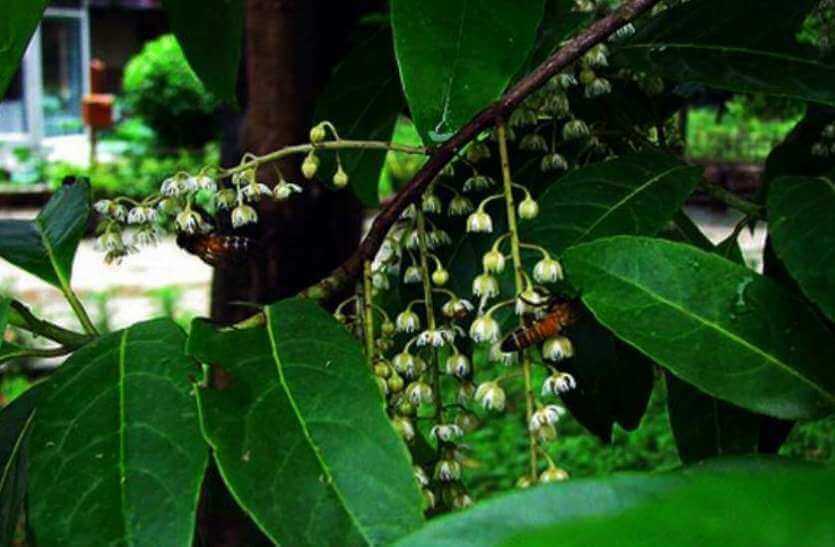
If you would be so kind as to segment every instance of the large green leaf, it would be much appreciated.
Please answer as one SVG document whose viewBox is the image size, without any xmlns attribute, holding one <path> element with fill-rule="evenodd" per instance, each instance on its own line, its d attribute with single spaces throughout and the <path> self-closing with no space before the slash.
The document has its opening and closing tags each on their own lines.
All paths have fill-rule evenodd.
<svg viewBox="0 0 835 547">
<path fill-rule="evenodd" d="M 425 143 L 430 144 L 444 141 L 478 112 L 500 96 L 510 80 L 526 60 L 534 42 L 544 9 L 544 0 L 530 0 L 520 3 L 513 0 L 463 0 L 456 2 L 441 0 L 394 0 L 390 3 L 396 53 L 402 81 L 414 121 Z"/>
<path fill-rule="evenodd" d="M 760 457 L 747 459 L 724 459 L 674 472 L 614 475 L 610 477 L 581 479 L 541 486 L 504 495 L 478 504 L 468 511 L 435 519 L 420 530 L 397 543 L 397 547 L 485 547 L 501 545 L 674 545 L 747 545 L 745 537 L 753 537 L 762 542 L 752 545 L 825 545 L 835 532 L 830 495 L 835 483 L 835 474 L 826 468 L 777 459 Z M 628 526 L 620 525 L 619 518 L 628 518 Z M 655 541 L 643 541 L 641 536 L 652 537 Z M 708 534 L 709 540 L 701 541 L 702 534 Z M 663 513 L 664 519 L 655 517 L 656 512 Z M 584 533 L 570 533 L 576 527 Z"/>
<path fill-rule="evenodd" d="M 28 447 L 36 405 L 40 390 L 40 386 L 33 386 L 0 412 L 0 545 L 11 545 L 18 522 L 26 490 L 28 470 Z"/>
<path fill-rule="evenodd" d="M 770 183 L 768 196 L 769 230 L 776 253 L 796 280 L 805 295 L 817 304 L 830 320 L 835 321 L 835 183 L 829 178 L 782 177 Z"/>
<path fill-rule="evenodd" d="M 315 116 L 316 121 L 328 120 L 333 123 L 344 139 L 391 141 L 398 116 L 405 107 L 393 51 L 391 34 L 388 30 L 379 32 L 353 49 L 346 59 L 335 69 L 324 91 L 318 100 Z M 354 192 L 367 207 L 379 207 L 379 178 L 386 156 L 385 151 L 356 150 L 340 152 L 343 167 L 349 175 L 349 183 Z M 334 154 L 323 153 L 319 172 L 326 175 L 335 172 Z"/>
<path fill-rule="evenodd" d="M 532 49 L 528 60 L 517 75 L 517 79 L 525 76 L 542 63 L 568 39 L 580 29 L 586 26 L 594 17 L 593 13 L 576 11 L 574 0 L 546 0 L 542 20 Z"/>
<path fill-rule="evenodd" d="M 4 96 L 7 88 L 20 63 L 31 37 L 40 21 L 48 0 L 4 0 L 0 6 L 0 97 Z"/>
<path fill-rule="evenodd" d="M 670 425 L 676 441 L 677 449 L 682 462 L 689 463 L 727 454 L 743 454 L 757 452 L 761 416 L 707 395 L 666 371 L 667 402 Z"/>
<path fill-rule="evenodd" d="M 524 241 L 538 244 L 557 254 L 576 244 L 618 234 L 653 235 L 663 228 L 680 208 L 699 180 L 701 172 L 699 168 L 690 167 L 671 157 L 656 153 L 642 153 L 592 165 L 565 175 L 549 187 L 539 199 L 541 210 L 536 219 L 520 224 L 521 237 Z"/>
<path fill-rule="evenodd" d="M 571 282 L 581 290 L 583 300 L 601 322 L 619 337 L 636 347 L 675 374 L 708 394 L 760 413 L 787 419 L 820 417 L 830 413 L 835 405 L 835 373 L 828 356 L 835 352 L 835 344 L 826 328 L 803 302 L 768 279 L 744 267 L 688 245 L 643 237 L 620 236 L 577 246 L 564 253 L 564 261 Z"/>
<path fill-rule="evenodd" d="M 244 18 L 244 0 L 163 0 L 163 5 L 167 13 L 170 25 L 191 67 L 210 92 L 220 99 L 232 104 L 236 104 L 236 87 L 243 40 Z"/>
<path fill-rule="evenodd" d="M 809 104 L 804 118 L 796 124 L 782 142 L 771 150 L 766 160 L 762 178 L 766 185 L 778 177 L 788 175 L 794 175 L 811 177 L 823 175 L 835 169 L 835 155 L 830 154 L 822 155 L 813 154 L 812 149 L 818 142 L 828 148 L 833 142 L 823 137 L 823 132 L 826 126 L 835 122 L 835 109 L 821 105 Z"/>
<path fill-rule="evenodd" d="M 730 545 L 737 547 L 782 547 L 786 545 L 815 547 L 832 544 L 835 539 L 835 515 L 827 493 L 835 486 L 835 476 L 830 469 L 813 467 L 763 464 L 758 470 L 694 470 L 683 473 L 680 484 L 671 488 L 652 489 L 653 485 L 665 481 L 661 476 L 648 476 L 642 484 L 641 501 L 624 509 L 611 502 L 596 514 L 574 520 L 562 521 L 543 529 L 526 531 L 511 538 L 503 544 L 518 547 L 608 545 L 616 537 L 615 544 L 634 546 L 685 546 Z M 553 503 L 559 503 L 561 497 L 555 492 Z"/>
<path fill-rule="evenodd" d="M 199 369 L 184 354 L 185 335 L 177 325 L 168 319 L 139 323 L 125 330 L 109 334 L 75 352 L 43 385 L 30 445 L 31 451 L 29 499 L 29 517 L 38 545 L 155 545 L 188 546 L 192 544 L 198 495 L 209 452 L 201 436 L 190 377 Z"/>
<path fill-rule="evenodd" d="M 39 214 L 33 221 L 15 220 L 0 220 L 0 256 L 13 264 L 55 286 L 61 288 L 69 287 L 75 252 L 86 227 L 90 209 L 90 191 L 88 183 L 82 181 L 59 188 Z"/>
<path fill-rule="evenodd" d="M 214 365 L 212 388 L 198 392 L 204 434 L 212 446 L 220 471 L 235 498 L 274 542 L 290 545 L 366 545 L 387 544 L 421 525 L 421 500 L 410 466 L 408 452 L 385 415 L 383 401 L 356 340 L 313 301 L 285 300 L 268 308 L 269 328 L 219 332 L 200 320 L 194 323 L 188 347 L 201 360 Z"/>
<path fill-rule="evenodd" d="M 815 52 L 790 44 L 804 17 L 815 4 L 815 0 L 778 0 L 770 2 L 765 10 L 759 0 L 739 0 L 729 3 L 722 0 L 698 0 L 681 4 L 662 13 L 616 50 L 614 62 L 632 69 L 652 72 L 680 82 L 696 82 L 737 92 L 754 92 L 784 96 L 828 104 L 835 104 L 835 66 L 813 59 Z"/>
</svg>

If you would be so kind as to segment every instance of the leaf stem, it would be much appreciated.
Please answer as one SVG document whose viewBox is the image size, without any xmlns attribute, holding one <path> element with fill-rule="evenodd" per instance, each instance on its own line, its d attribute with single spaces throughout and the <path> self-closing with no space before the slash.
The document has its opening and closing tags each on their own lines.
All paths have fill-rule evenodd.
<svg viewBox="0 0 835 547">
<path fill-rule="evenodd" d="M 22 303 L 12 299 L 11 306 L 11 312 L 9 316 L 9 323 L 16 327 L 24 329 L 34 334 L 39 335 L 59 343 L 66 348 L 73 350 L 78 348 L 86 344 L 91 341 L 92 337 L 88 335 L 82 334 L 62 327 L 45 320 L 38 318 Z"/>
<path fill-rule="evenodd" d="M 3 364 L 14 359 L 33 357 L 39 357 L 43 358 L 58 357 L 72 353 L 75 350 L 64 346 L 54 348 L 47 348 L 43 349 L 37 348 L 20 348 L 19 350 L 5 353 L 0 357 L 0 364 Z"/>
<path fill-rule="evenodd" d="M 744 213 L 749 217 L 758 219 L 762 218 L 762 213 L 763 207 L 740 197 L 723 187 L 703 178 L 700 183 L 702 187 L 709 195 L 731 207 Z"/>
<path fill-rule="evenodd" d="M 364 270 L 362 286 L 363 332 L 365 340 L 366 352 L 366 357 L 370 366 L 373 366 L 374 354 L 374 322 L 372 296 L 372 280 L 371 263 L 367 259 L 364 264 Z"/>
<path fill-rule="evenodd" d="M 70 286 L 62 284 L 62 291 L 67 301 L 87 334 L 94 336 L 98 336 L 99 334 L 86 311 L 82 303 Z"/>
<path fill-rule="evenodd" d="M 525 279 L 519 241 L 515 206 L 513 195 L 513 184 L 511 178 L 506 130 L 503 119 L 499 119 L 497 123 L 497 130 L 501 167 L 511 246 L 511 252 L 515 276 L 515 287 L 517 296 L 525 290 Z M 525 424 L 530 423 L 534 407 L 534 396 L 531 377 L 531 362 L 527 352 L 523 351 L 521 357 L 524 382 L 526 417 Z M 537 443 L 533 432 L 529 431 L 530 469 L 531 481 L 536 481 L 537 475 Z M 525 325 L 520 316 L 520 327 Z"/>
<path fill-rule="evenodd" d="M 428 266 L 428 250 L 426 230 L 426 219 L 423 211 L 418 207 L 416 218 L 418 236 L 420 265 L 428 330 L 434 331 L 436 327 L 432 290 L 432 286 Z M 441 424 L 443 420 L 443 406 L 441 401 L 439 363 L 437 350 L 432 346 L 432 356 L 431 367 L 434 415 L 435 424 Z"/>
</svg>

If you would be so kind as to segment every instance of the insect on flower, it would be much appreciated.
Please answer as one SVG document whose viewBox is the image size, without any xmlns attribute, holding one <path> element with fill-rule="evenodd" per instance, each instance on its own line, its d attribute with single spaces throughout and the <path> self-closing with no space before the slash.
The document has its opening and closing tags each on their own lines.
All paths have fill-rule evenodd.
<svg viewBox="0 0 835 547">
<path fill-rule="evenodd" d="M 226 235 L 215 233 L 203 233 L 191 234 L 182 232 L 177 235 L 177 244 L 186 251 L 198 257 L 206 263 L 216 268 L 227 268 L 244 263 L 256 253 L 257 245 L 254 239 L 247 237 L 235 235 Z"/>
<path fill-rule="evenodd" d="M 527 302 L 528 306 L 546 306 L 547 312 L 545 316 L 535 321 L 528 326 L 518 328 L 508 335 L 502 342 L 500 347 L 502 352 L 509 352 L 520 351 L 543 341 L 562 332 L 565 327 L 574 323 L 577 319 L 578 311 L 576 302 L 558 297 L 553 297 L 543 303 Z"/>
</svg>

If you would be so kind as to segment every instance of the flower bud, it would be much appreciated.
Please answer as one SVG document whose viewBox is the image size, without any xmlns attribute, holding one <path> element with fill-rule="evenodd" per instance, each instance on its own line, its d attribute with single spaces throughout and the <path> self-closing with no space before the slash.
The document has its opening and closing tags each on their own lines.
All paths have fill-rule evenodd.
<svg viewBox="0 0 835 547">
<path fill-rule="evenodd" d="M 273 196 L 276 201 L 283 201 L 287 199 L 294 193 L 300 193 L 303 189 L 298 185 L 281 180 L 274 188 L 273 191 Z"/>
<path fill-rule="evenodd" d="M 408 309 L 400 313 L 396 318 L 396 327 L 399 332 L 411 333 L 417 331 L 420 327 L 420 320 L 417 314 Z"/>
<path fill-rule="evenodd" d="M 337 169 L 337 170 L 333 177 L 332 181 L 334 186 L 339 189 L 345 188 L 348 185 L 349 177 L 340 164 Z"/>
<path fill-rule="evenodd" d="M 421 282 L 421 271 L 419 267 L 415 265 L 412 265 L 407 268 L 404 274 L 404 283 L 408 284 L 419 283 Z"/>
<path fill-rule="evenodd" d="M 539 207 L 537 202 L 529 196 L 528 196 L 520 202 L 518 209 L 518 214 L 521 219 L 529 220 L 534 218 L 538 215 L 539 211 Z"/>
<path fill-rule="evenodd" d="M 474 141 L 469 146 L 466 153 L 467 160 L 472 163 L 477 163 L 482 160 L 490 158 L 491 155 L 489 147 L 483 142 Z"/>
<path fill-rule="evenodd" d="M 384 336 L 392 336 L 396 332 L 396 328 L 395 324 L 388 320 L 385 320 L 381 326 L 381 331 Z"/>
<path fill-rule="evenodd" d="M 234 206 L 237 202 L 237 196 L 235 190 L 230 188 L 226 188 L 218 191 L 215 195 L 215 199 L 218 209 L 228 209 Z M 161 206 L 163 202 L 160 202 L 160 206 Z"/>
<path fill-rule="evenodd" d="M 406 442 L 411 442 L 415 436 L 415 430 L 411 420 L 409 418 L 402 416 L 395 416 L 392 420 L 394 427 Z"/>
<path fill-rule="evenodd" d="M 397 405 L 397 413 L 403 416 L 412 416 L 416 414 L 416 410 L 413 404 L 406 398 L 402 398 Z"/>
<path fill-rule="evenodd" d="M 465 434 L 470 433 L 478 429 L 480 425 L 480 421 L 477 415 L 472 412 L 466 411 L 461 411 L 456 418 L 456 425 L 458 425 Z"/>
<path fill-rule="evenodd" d="M 398 393 L 403 390 L 404 386 L 404 378 L 397 374 L 392 374 L 387 381 L 389 389 L 392 393 Z"/>
<path fill-rule="evenodd" d="M 459 194 L 453 197 L 449 203 L 448 212 L 449 216 L 461 216 L 470 213 L 474 207 L 471 201 L 467 198 Z"/>
<path fill-rule="evenodd" d="M 409 402 L 414 406 L 418 406 L 423 403 L 432 403 L 432 390 L 430 386 L 424 382 L 420 381 L 416 381 L 408 385 L 406 389 L 406 396 Z"/>
<path fill-rule="evenodd" d="M 543 345 L 542 354 L 544 359 L 556 362 L 573 357 L 574 353 L 574 349 L 572 343 L 567 337 L 561 336 L 555 336 L 547 339 Z"/>
<path fill-rule="evenodd" d="M 563 138 L 566 140 L 572 140 L 585 138 L 589 136 L 590 132 L 588 127 L 585 122 L 579 119 L 567 121 L 563 128 Z"/>
<path fill-rule="evenodd" d="M 533 271 L 534 280 L 539 283 L 557 282 L 563 279 L 563 271 L 559 262 L 547 256 L 546 256 L 535 264 Z"/>
<path fill-rule="evenodd" d="M 481 210 L 477 210 L 468 217 L 466 229 L 467 232 L 482 233 L 490 233 L 493 229 L 492 219 L 487 213 Z"/>
<path fill-rule="evenodd" d="M 93 207 L 96 212 L 102 215 L 109 215 L 110 208 L 113 203 L 111 200 L 104 199 L 96 202 Z"/>
<path fill-rule="evenodd" d="M 432 274 L 432 280 L 435 285 L 442 286 L 446 284 L 449 278 L 448 272 L 442 267 L 438 267 Z"/>
<path fill-rule="evenodd" d="M 476 277 L 473 282 L 473 294 L 478 297 L 493 298 L 499 294 L 499 283 L 497 279 L 488 273 L 483 273 Z"/>
<path fill-rule="evenodd" d="M 564 470 L 554 466 L 550 466 L 540 474 L 539 478 L 540 482 L 545 483 L 558 482 L 563 481 L 569 478 L 568 473 Z"/>
<path fill-rule="evenodd" d="M 519 143 L 519 149 L 521 150 L 533 152 L 546 152 L 548 149 L 548 144 L 544 137 L 536 133 L 531 133 L 524 136 Z"/>
<path fill-rule="evenodd" d="M 518 478 L 515 484 L 517 489 L 525 489 L 530 488 L 533 484 L 529 475 L 523 475 Z"/>
<path fill-rule="evenodd" d="M 470 361 L 466 355 L 457 352 L 447 358 L 445 365 L 446 373 L 461 379 L 469 377 L 472 371 L 472 367 Z"/>
<path fill-rule="evenodd" d="M 305 158 L 302 164 L 301 170 L 305 178 L 311 179 L 315 176 L 318 169 L 320 160 L 315 154 L 312 150 Z"/>
<path fill-rule="evenodd" d="M 498 249 L 494 248 L 483 255 L 482 260 L 483 267 L 485 272 L 496 273 L 501 273 L 505 267 L 505 256 Z"/>
<path fill-rule="evenodd" d="M 318 124 L 311 128 L 309 136 L 311 143 L 318 143 L 324 141 L 327 135 L 325 126 L 324 122 Z"/>
<path fill-rule="evenodd" d="M 374 374 L 379 377 L 384 379 L 389 377 L 392 372 L 390 366 L 384 361 L 378 361 L 374 366 Z"/>
<path fill-rule="evenodd" d="M 451 482 L 460 479 L 461 473 L 461 467 L 460 463 L 453 459 L 442 459 L 436 464 L 434 473 L 435 479 L 444 482 Z"/>
<path fill-rule="evenodd" d="M 422 196 L 422 203 L 421 207 L 423 212 L 437 214 L 442 212 L 443 206 L 439 197 L 433 193 L 429 192 Z"/>
</svg>

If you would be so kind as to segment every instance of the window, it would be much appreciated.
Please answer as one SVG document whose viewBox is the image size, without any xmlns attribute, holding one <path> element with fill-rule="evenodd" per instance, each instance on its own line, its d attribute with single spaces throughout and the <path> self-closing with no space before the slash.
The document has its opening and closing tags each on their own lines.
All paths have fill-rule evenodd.
<svg viewBox="0 0 835 547">
<path fill-rule="evenodd" d="M 46 17 L 41 24 L 42 66 L 42 104 L 45 136 L 49 137 L 59 135 L 83 133 L 83 125 L 81 117 L 81 102 L 83 94 L 83 74 L 81 36 L 81 23 L 79 18 L 67 17 Z"/>
<path fill-rule="evenodd" d="M 13 77 L 9 86 L 5 94 L 0 102 L 0 133 L 10 133 L 21 134 L 27 132 L 25 100 L 23 77 L 23 71 L 19 68 Z"/>
</svg>

